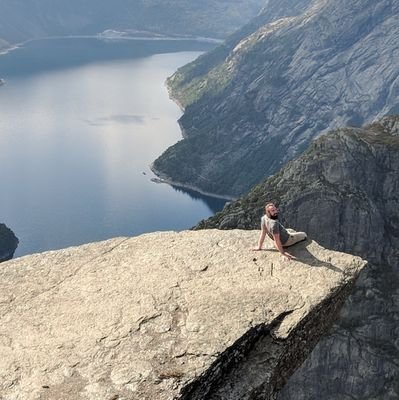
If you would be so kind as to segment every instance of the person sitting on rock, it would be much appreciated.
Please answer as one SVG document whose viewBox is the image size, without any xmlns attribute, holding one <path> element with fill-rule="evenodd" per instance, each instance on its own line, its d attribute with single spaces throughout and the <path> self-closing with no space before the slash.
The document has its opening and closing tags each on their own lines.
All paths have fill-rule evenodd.
<svg viewBox="0 0 399 400">
<path fill-rule="evenodd" d="M 272 239 L 277 249 L 281 254 L 284 257 L 289 260 L 296 258 L 284 250 L 285 247 L 291 246 L 299 242 L 307 239 L 307 236 L 305 232 L 297 232 L 292 229 L 286 229 L 278 220 L 279 210 L 273 203 L 268 203 L 265 207 L 265 215 L 261 219 L 261 231 L 257 247 L 253 250 L 261 250 L 264 240 L 267 234 Z"/>
</svg>

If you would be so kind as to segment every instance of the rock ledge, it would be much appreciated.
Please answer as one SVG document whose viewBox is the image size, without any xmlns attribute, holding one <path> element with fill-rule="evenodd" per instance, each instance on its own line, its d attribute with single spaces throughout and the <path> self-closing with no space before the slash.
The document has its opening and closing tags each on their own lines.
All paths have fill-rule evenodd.
<svg viewBox="0 0 399 400">
<path fill-rule="evenodd" d="M 249 250 L 257 241 L 259 231 L 233 231 L 206 230 L 196 231 L 152 233 L 132 238 L 118 238 L 68 249 L 24 257 L 3 263 L 0 273 L 0 400 L 58 399 L 144 399 L 272 399 L 288 377 L 300 364 L 334 319 L 365 262 L 357 257 L 324 249 L 311 240 L 291 248 L 298 261 L 284 262 L 272 247 L 258 253 Z"/>
</svg>

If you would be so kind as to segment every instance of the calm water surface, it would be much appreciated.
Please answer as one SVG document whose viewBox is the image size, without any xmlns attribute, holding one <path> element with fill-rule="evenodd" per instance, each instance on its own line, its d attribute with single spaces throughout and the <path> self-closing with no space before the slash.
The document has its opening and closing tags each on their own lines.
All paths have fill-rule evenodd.
<svg viewBox="0 0 399 400">
<path fill-rule="evenodd" d="M 186 229 L 223 207 L 223 201 L 175 189 L 167 185 L 150 182 L 153 176 L 148 165 L 170 145 L 182 138 L 177 122 L 181 112 L 169 98 L 164 82 L 178 67 L 194 59 L 210 46 L 203 43 L 184 41 L 105 41 L 81 38 L 34 41 L 0 58 L 0 78 L 5 78 L 7 83 L 0 87 L 0 179 L 2 192 L 0 198 L 0 221 L 12 228 L 21 241 L 16 256 L 71 246 L 118 236 L 131 236 L 150 231 Z"/>
</svg>

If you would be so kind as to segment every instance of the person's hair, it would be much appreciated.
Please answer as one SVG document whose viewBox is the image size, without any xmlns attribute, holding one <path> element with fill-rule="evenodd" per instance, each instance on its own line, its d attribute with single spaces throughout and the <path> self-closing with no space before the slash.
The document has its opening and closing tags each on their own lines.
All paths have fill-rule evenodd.
<svg viewBox="0 0 399 400">
<path fill-rule="evenodd" d="M 275 206 L 275 204 L 271 202 L 270 202 L 266 204 L 265 207 L 265 212 L 268 216 L 268 208 L 272 206 Z"/>
</svg>

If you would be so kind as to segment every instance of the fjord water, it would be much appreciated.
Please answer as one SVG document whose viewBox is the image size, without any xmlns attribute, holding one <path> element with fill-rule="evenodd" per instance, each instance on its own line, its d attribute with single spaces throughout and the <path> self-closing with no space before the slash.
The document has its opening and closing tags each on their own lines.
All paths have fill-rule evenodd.
<svg viewBox="0 0 399 400">
<path fill-rule="evenodd" d="M 223 207 L 224 201 L 176 189 L 168 185 L 153 183 L 149 164 L 168 147 L 182 138 L 177 121 L 181 113 L 177 105 L 169 99 L 164 82 L 177 68 L 194 59 L 212 45 L 193 41 L 163 40 L 132 40 L 106 41 L 93 38 L 73 38 L 33 41 L 0 57 L 0 77 L 7 81 L 0 88 L 0 179 L 2 192 L 0 198 L 0 221 L 12 228 L 20 240 L 16 256 L 87 243 L 118 236 L 131 236 L 150 231 L 186 229 Z"/>
</svg>

